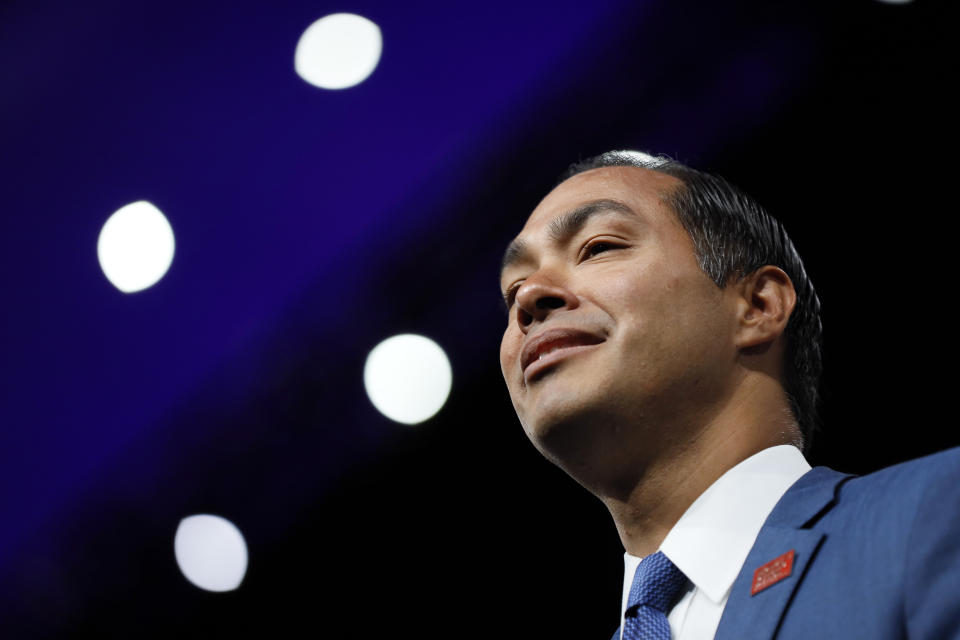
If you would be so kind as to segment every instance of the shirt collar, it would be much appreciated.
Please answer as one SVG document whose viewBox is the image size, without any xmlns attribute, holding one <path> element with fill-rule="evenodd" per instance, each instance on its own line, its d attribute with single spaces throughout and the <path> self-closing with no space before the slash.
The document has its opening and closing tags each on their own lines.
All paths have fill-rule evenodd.
<svg viewBox="0 0 960 640">
<path fill-rule="evenodd" d="M 665 538 L 660 549 L 710 600 L 719 605 L 727 595 L 768 515 L 786 491 L 811 468 L 799 450 L 791 445 L 781 445 L 766 449 L 746 459 L 726 472 L 695 500 Z M 641 559 L 625 553 L 624 608 L 635 570 Z"/>
</svg>

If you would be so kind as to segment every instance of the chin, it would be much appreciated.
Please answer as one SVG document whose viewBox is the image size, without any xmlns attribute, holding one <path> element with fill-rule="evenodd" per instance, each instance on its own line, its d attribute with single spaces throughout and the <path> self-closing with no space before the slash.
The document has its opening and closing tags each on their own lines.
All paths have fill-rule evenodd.
<svg viewBox="0 0 960 640">
<path fill-rule="evenodd" d="M 570 398 L 566 398 L 566 403 L 552 403 L 548 406 L 540 406 L 537 411 L 522 422 L 526 434 L 533 444 L 544 456 L 563 467 L 567 461 L 589 456 L 589 451 L 595 448 L 596 440 L 602 437 L 603 429 L 598 427 L 596 412 L 581 403 L 575 402 Z"/>
</svg>

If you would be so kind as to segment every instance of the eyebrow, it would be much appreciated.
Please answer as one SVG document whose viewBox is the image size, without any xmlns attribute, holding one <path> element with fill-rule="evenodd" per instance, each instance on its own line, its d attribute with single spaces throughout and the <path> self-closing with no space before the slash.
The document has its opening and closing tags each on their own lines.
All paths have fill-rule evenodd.
<svg viewBox="0 0 960 640">
<path fill-rule="evenodd" d="M 548 234 L 554 242 L 559 243 L 576 235 L 594 216 L 611 214 L 636 217 L 636 212 L 628 206 L 620 201 L 608 199 L 600 199 L 588 202 L 574 209 L 551 221 L 548 227 Z M 529 260 L 531 251 L 528 244 L 518 237 L 509 244 L 502 259 L 500 273 L 501 280 L 505 270 L 515 264 Z"/>
</svg>

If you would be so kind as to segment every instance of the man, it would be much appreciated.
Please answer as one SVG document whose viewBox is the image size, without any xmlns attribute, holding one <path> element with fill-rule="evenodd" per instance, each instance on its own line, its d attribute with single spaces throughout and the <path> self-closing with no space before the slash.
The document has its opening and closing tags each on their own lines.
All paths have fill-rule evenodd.
<svg viewBox="0 0 960 640">
<path fill-rule="evenodd" d="M 611 152 L 580 164 L 538 205 L 505 253 L 500 283 L 510 315 L 501 346 L 501 368 L 522 426 L 536 448 L 606 504 L 626 550 L 621 625 L 614 638 L 937 638 L 960 637 L 960 508 L 960 456 L 955 450 L 858 478 L 809 465 L 800 452 L 816 421 L 816 390 L 821 367 L 819 303 L 800 259 L 782 226 L 746 195 L 719 178 L 637 152 Z"/>
</svg>

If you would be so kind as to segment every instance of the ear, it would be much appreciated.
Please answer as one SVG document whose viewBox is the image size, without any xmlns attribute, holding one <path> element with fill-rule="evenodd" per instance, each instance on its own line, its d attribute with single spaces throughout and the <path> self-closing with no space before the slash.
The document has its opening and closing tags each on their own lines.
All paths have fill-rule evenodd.
<svg viewBox="0 0 960 640">
<path fill-rule="evenodd" d="M 739 302 L 739 323 L 736 346 L 742 350 L 757 348 L 764 349 L 777 340 L 785 330 L 790 316 L 796 304 L 796 294 L 791 280 L 783 270 L 775 266 L 766 265 L 741 279 L 737 284 L 740 295 Z"/>
</svg>

